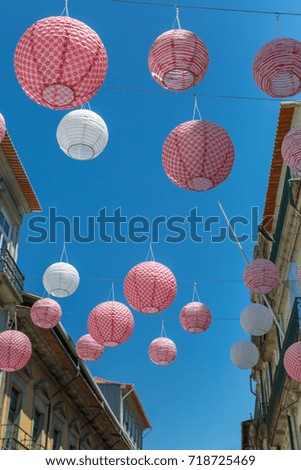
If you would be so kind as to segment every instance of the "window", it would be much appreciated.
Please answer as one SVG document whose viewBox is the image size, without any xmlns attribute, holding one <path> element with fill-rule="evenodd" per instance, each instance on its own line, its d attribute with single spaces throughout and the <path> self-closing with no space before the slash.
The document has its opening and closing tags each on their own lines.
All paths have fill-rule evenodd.
<svg viewBox="0 0 301 470">
<path fill-rule="evenodd" d="M 8 418 L 8 424 L 15 424 L 17 423 L 21 408 L 22 395 L 21 392 L 14 387 L 12 387 L 10 397 L 10 404 Z"/>
<path fill-rule="evenodd" d="M 41 411 L 36 408 L 35 408 L 34 412 L 33 421 L 33 429 L 32 436 L 33 444 L 34 448 L 37 444 L 41 444 L 41 441 L 44 423 L 44 415 Z"/>
<path fill-rule="evenodd" d="M 52 449 L 55 450 L 59 450 L 61 448 L 62 434 L 61 430 L 55 428 L 53 431 L 53 438 Z"/>
<path fill-rule="evenodd" d="M 11 230 L 12 228 L 10 223 L 3 210 L 1 208 L 0 213 L 0 249 L 5 249 L 10 241 L 11 237 Z"/>
</svg>

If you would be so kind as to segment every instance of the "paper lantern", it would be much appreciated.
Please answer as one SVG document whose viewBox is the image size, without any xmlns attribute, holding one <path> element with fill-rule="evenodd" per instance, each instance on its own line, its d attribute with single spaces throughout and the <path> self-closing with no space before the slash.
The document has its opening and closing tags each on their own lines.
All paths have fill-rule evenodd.
<svg viewBox="0 0 301 470">
<path fill-rule="evenodd" d="M 209 60 L 208 52 L 205 45 L 197 35 L 190 31 L 179 29 L 175 29 L 162 33 L 155 41 L 150 50 L 148 58 L 148 64 L 151 75 L 158 84 L 165 88 L 172 90 L 184 90 L 192 87 L 198 84 L 203 78 L 207 72 Z"/>
<path fill-rule="evenodd" d="M 81 109 L 72 111 L 62 118 L 57 129 L 57 134 L 56 134 L 59 146 L 64 153 L 70 157 L 77 160 L 88 160 L 97 157 L 104 149 L 108 141 L 108 130 L 106 124 L 100 116 L 91 110 Z"/>
<path fill-rule="evenodd" d="M 19 331 L 15 330 L 8 330 L 0 333 L 0 370 L 8 372 L 13 372 L 21 369 L 26 366 L 32 354 L 32 345 L 30 339 L 23 333 Z"/>
<path fill-rule="evenodd" d="M 231 360 L 235 366 L 241 369 L 248 369 L 254 367 L 257 363 L 259 359 L 259 353 L 258 349 L 255 344 L 249 341 L 243 340 L 234 344 L 231 350 L 230 354 Z"/>
<path fill-rule="evenodd" d="M 298 128 L 294 128 L 287 133 L 283 140 L 281 149 L 282 157 L 285 163 L 291 168 L 295 171 L 301 172 L 301 127 L 296 127 Z"/>
<path fill-rule="evenodd" d="M 91 312 L 88 318 L 88 330 L 92 337 L 96 342 L 108 347 L 114 347 L 127 341 L 132 335 L 134 328 L 134 318 L 131 312 L 127 306 L 119 302 L 113 301 L 107 301 L 109 302 L 104 302 L 96 306 Z"/>
<path fill-rule="evenodd" d="M 180 314 L 180 322 L 183 328 L 190 333 L 202 333 L 208 329 L 212 321 L 212 317 L 210 311 L 207 306 L 200 302 L 191 302 L 183 307 Z"/>
<path fill-rule="evenodd" d="M 14 63 L 17 78 L 24 91 L 32 100 L 46 107 L 54 109 L 68 109 L 78 107 L 92 98 L 103 83 L 106 75 L 108 62 L 105 48 L 97 33 L 85 24 L 73 18 L 62 16 L 55 16 L 42 19 L 33 24 L 23 35 L 19 41 L 15 50 Z"/>
<path fill-rule="evenodd" d="M 124 282 L 124 294 L 131 307 L 140 312 L 147 314 L 153 314 L 161 312 L 166 309 L 171 305 L 175 298 L 177 290 L 177 285 L 176 280 L 171 270 L 164 265 L 154 261 L 148 261 L 135 265 L 128 273 Z"/>
<path fill-rule="evenodd" d="M 48 329 L 52 328 L 58 324 L 61 318 L 62 314 L 61 308 L 59 304 L 55 301 L 47 298 L 43 298 L 36 301 L 31 308 L 30 315 L 32 320 L 35 325 L 41 328 Z"/>
<path fill-rule="evenodd" d="M 6 125 L 5 120 L 2 114 L 0 112 L 0 144 L 1 144 L 4 138 L 6 131 Z"/>
<path fill-rule="evenodd" d="M 43 276 L 43 284 L 46 291 L 50 294 L 56 297 L 65 297 L 69 296 L 75 292 L 79 284 L 79 280 L 80 280 L 78 271 L 73 266 L 68 263 L 63 262 L 59 262 L 53 264 L 47 268 Z"/>
<path fill-rule="evenodd" d="M 284 367 L 286 371 L 290 378 L 292 378 L 294 381 L 301 382 L 301 341 L 295 343 L 288 347 L 284 354 L 284 360 L 283 358 Z"/>
<path fill-rule="evenodd" d="M 84 335 L 80 338 L 79 339 L 76 344 L 76 350 L 77 354 L 82 360 L 89 361 L 95 361 L 100 358 L 103 354 L 104 350 L 104 346 L 98 343 L 92 338 L 90 334 L 85 334 L 87 335 Z"/>
<path fill-rule="evenodd" d="M 251 292 L 262 295 L 270 292 L 278 286 L 280 278 L 278 267 L 274 263 L 269 260 L 263 259 L 256 259 L 247 265 L 244 271 L 244 275 L 243 276 L 245 285 Z"/>
<path fill-rule="evenodd" d="M 262 336 L 266 334 L 272 328 L 273 324 L 273 318 L 271 313 L 267 307 L 261 304 L 252 303 L 245 308 L 242 312 L 240 318 L 240 322 L 242 327 L 245 331 L 251 335 L 256 336 Z"/>
<path fill-rule="evenodd" d="M 270 96 L 277 98 L 283 98 L 293 96 L 301 91 L 301 42 L 295 40 L 290 38 L 277 38 L 264 45 L 256 54 L 253 65 L 253 76 L 258 87 L 264 92 Z"/>
<path fill-rule="evenodd" d="M 148 352 L 151 361 L 157 365 L 161 366 L 165 366 L 171 364 L 175 359 L 177 354 L 177 350 L 176 346 L 174 342 L 168 338 L 164 337 L 159 337 L 152 341 L 149 347 Z"/>
<path fill-rule="evenodd" d="M 230 174 L 234 161 L 234 149 L 230 138 L 226 131 L 221 127 L 209 121 L 197 120 L 193 120 L 181 124 L 172 130 L 164 142 L 162 156 L 162 164 L 167 175 L 173 183 L 187 190 L 198 191 L 205 191 L 215 187 L 222 183 Z"/>
</svg>

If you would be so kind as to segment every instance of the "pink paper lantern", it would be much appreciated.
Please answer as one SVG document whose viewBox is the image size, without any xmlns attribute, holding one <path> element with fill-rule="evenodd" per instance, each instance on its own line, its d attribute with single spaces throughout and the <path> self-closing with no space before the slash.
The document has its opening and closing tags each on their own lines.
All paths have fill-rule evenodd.
<svg viewBox="0 0 301 470">
<path fill-rule="evenodd" d="M 165 337 L 159 337 L 152 341 L 149 347 L 148 352 L 151 361 L 157 365 L 161 366 L 165 366 L 171 364 L 175 360 L 177 353 L 177 349 L 175 343 L 171 340 Z"/>
<path fill-rule="evenodd" d="M 164 88 L 172 90 L 184 90 L 195 86 L 201 81 L 207 72 L 209 60 L 208 52 L 205 45 L 197 35 L 190 31 L 179 29 L 174 29 L 161 34 L 155 41 L 150 50 L 148 58 L 148 65 L 152 76 L 156 82 Z"/>
<path fill-rule="evenodd" d="M 256 54 L 253 64 L 253 76 L 258 87 L 264 92 L 270 96 L 277 98 L 283 98 L 293 96 L 301 91 L 301 42 L 295 40 L 290 38 L 277 38 L 264 45 Z"/>
<path fill-rule="evenodd" d="M 0 333 L 0 370 L 8 372 L 13 372 L 21 369 L 26 366 L 32 354 L 32 345 L 30 339 L 23 333 L 19 331 L 15 330 L 8 330 Z"/>
<path fill-rule="evenodd" d="M 88 318 L 88 330 L 94 340 L 98 343 L 108 347 L 114 347 L 127 341 L 132 335 L 134 328 L 134 318 L 131 312 L 127 306 L 119 302 L 113 301 L 107 301 L 109 302 L 104 302 L 96 306 L 91 312 Z"/>
<path fill-rule="evenodd" d="M 301 127 L 297 127 L 290 130 L 286 135 L 283 140 L 281 149 L 282 157 L 285 163 L 291 168 L 295 171 L 301 172 Z"/>
<path fill-rule="evenodd" d="M 100 358 L 103 354 L 104 350 L 104 346 L 98 343 L 92 338 L 90 334 L 85 334 L 87 335 L 84 335 L 80 338 L 79 339 L 76 344 L 76 350 L 77 354 L 82 360 L 89 361 L 95 361 Z"/>
<path fill-rule="evenodd" d="M 135 265 L 128 273 L 124 282 L 124 294 L 131 307 L 140 312 L 147 314 L 153 314 L 161 312 L 166 309 L 171 305 L 175 298 L 177 290 L 177 285 L 176 280 L 171 270 L 164 265 L 154 261 L 148 261 Z"/>
<path fill-rule="evenodd" d="M 19 82 L 25 93 L 33 100 L 46 107 L 54 109 L 68 109 L 78 107 L 92 98 L 103 83 L 106 75 L 108 62 L 105 48 L 97 33 L 85 24 L 70 17 L 61 16 L 59 17 L 50 17 L 39 20 L 26 31 L 18 42 L 15 52 L 14 61 L 15 71 Z"/>
<path fill-rule="evenodd" d="M 5 120 L 2 114 L 0 112 L 0 144 L 1 144 L 4 138 L 6 131 L 6 125 Z"/>
<path fill-rule="evenodd" d="M 277 266 L 269 260 L 263 259 L 256 259 L 247 265 L 244 271 L 244 275 L 243 276 L 245 285 L 251 292 L 262 295 L 270 292 L 279 285 L 280 278 L 279 271 Z"/>
<path fill-rule="evenodd" d="M 284 367 L 287 373 L 294 381 L 301 382 L 301 341 L 295 343 L 288 347 L 288 348 L 285 352 L 283 361 L 284 365 Z"/>
<path fill-rule="evenodd" d="M 58 324 L 61 318 L 62 314 L 61 308 L 59 304 L 55 301 L 46 297 L 35 302 L 31 308 L 30 315 L 32 320 L 35 325 L 41 328 L 48 329 L 52 328 Z"/>
<path fill-rule="evenodd" d="M 198 191 L 205 191 L 214 188 L 223 182 L 230 174 L 234 161 L 234 149 L 230 138 L 226 131 L 221 127 L 209 121 L 197 120 L 193 120 L 181 124 L 171 131 L 164 143 L 162 155 L 162 164 L 167 175 L 173 183 L 187 190 Z"/>
<path fill-rule="evenodd" d="M 208 329 L 212 321 L 212 316 L 207 306 L 200 302 L 191 302 L 183 307 L 180 314 L 180 322 L 183 328 L 190 333 L 202 333 Z"/>
</svg>

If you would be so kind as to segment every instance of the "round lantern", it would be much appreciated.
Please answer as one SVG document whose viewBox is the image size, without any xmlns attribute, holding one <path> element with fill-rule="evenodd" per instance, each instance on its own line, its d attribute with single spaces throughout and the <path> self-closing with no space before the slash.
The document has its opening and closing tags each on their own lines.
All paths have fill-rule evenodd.
<svg viewBox="0 0 301 470">
<path fill-rule="evenodd" d="M 97 33 L 85 24 L 73 18 L 63 16 L 43 18 L 34 24 L 23 34 L 15 49 L 14 64 L 17 78 L 24 91 L 32 100 L 46 107 L 54 109 L 68 109 L 78 107 L 92 98 L 103 83 L 106 75 L 108 62 L 105 48 Z"/>
<path fill-rule="evenodd" d="M 259 359 L 259 353 L 258 349 L 255 344 L 249 341 L 243 340 L 234 344 L 231 350 L 230 354 L 231 360 L 235 366 L 241 369 L 248 369 L 254 367 L 257 363 Z"/>
<path fill-rule="evenodd" d="M 263 259 L 256 259 L 247 265 L 244 271 L 244 275 L 243 276 L 245 285 L 251 292 L 262 295 L 268 293 L 278 286 L 280 278 L 278 267 L 274 263 L 269 260 Z"/>
<path fill-rule="evenodd" d="M 179 29 L 175 29 L 162 33 L 155 41 L 150 50 L 148 58 L 148 64 L 151 75 L 158 84 L 165 88 L 172 90 L 184 90 L 192 87 L 198 84 L 203 78 L 207 72 L 209 60 L 208 52 L 205 45 L 197 35 L 190 31 Z"/>
<path fill-rule="evenodd" d="M 61 308 L 59 304 L 55 301 L 51 299 L 43 298 L 35 302 L 31 308 L 30 315 L 32 320 L 35 325 L 41 328 L 48 329 L 52 328 L 58 324 L 61 318 L 62 314 Z"/>
<path fill-rule="evenodd" d="M 166 309 L 171 305 L 175 298 L 177 290 L 177 285 L 176 280 L 171 270 L 164 265 L 154 261 L 148 261 L 135 265 L 128 273 L 124 282 L 124 294 L 128 303 L 137 311 L 147 314 L 153 314 L 161 312 Z"/>
<path fill-rule="evenodd" d="M 171 340 L 165 337 L 159 337 L 152 341 L 149 347 L 148 352 L 151 361 L 157 365 L 161 366 L 165 366 L 171 364 L 175 360 L 177 353 L 177 349 L 175 343 Z"/>
<path fill-rule="evenodd" d="M 72 111 L 63 117 L 57 129 L 57 137 L 58 143 L 62 151 L 71 158 L 78 160 L 88 160 L 97 157 L 104 149 L 108 141 L 108 130 L 106 124 L 100 116 L 91 110 L 82 109 Z"/>
<path fill-rule="evenodd" d="M 6 131 L 6 125 L 5 120 L 2 114 L 0 112 L 0 144 L 1 144 L 4 138 Z"/>
<path fill-rule="evenodd" d="M 95 361 L 101 357 L 104 351 L 104 346 L 98 343 L 92 338 L 90 334 L 85 334 L 87 335 L 84 335 L 80 338 L 79 339 L 76 344 L 76 350 L 77 354 L 82 360 L 89 361 Z"/>
<path fill-rule="evenodd" d="M 283 361 L 284 363 L 284 367 L 287 373 L 294 381 L 301 382 L 301 341 L 295 343 L 288 347 L 288 348 L 285 352 Z"/>
<path fill-rule="evenodd" d="M 15 330 L 8 330 L 0 333 L 0 370 L 8 372 L 13 372 L 21 369 L 26 366 L 32 354 L 32 345 L 30 339 L 23 333 L 19 331 Z"/>
<path fill-rule="evenodd" d="M 74 267 L 68 263 L 63 262 L 59 262 L 51 265 L 46 270 L 43 276 L 43 281 L 44 287 L 48 293 L 56 297 L 65 297 L 69 296 L 75 292 L 79 284 L 79 280 L 80 280 L 78 271 Z"/>
<path fill-rule="evenodd" d="M 234 161 L 234 149 L 230 138 L 226 131 L 221 127 L 209 121 L 197 120 L 193 120 L 181 124 L 172 130 L 164 142 L 162 156 L 162 164 L 167 175 L 174 184 L 188 190 L 197 191 L 204 191 L 215 187 L 222 183 L 230 174 Z"/>
<path fill-rule="evenodd" d="M 245 331 L 251 335 L 256 336 L 262 336 L 266 334 L 272 328 L 273 324 L 273 319 L 272 315 L 267 307 L 261 304 L 252 303 L 245 308 L 242 312 L 240 318 L 240 322 L 242 327 Z"/>
<path fill-rule="evenodd" d="M 190 333 L 202 333 L 208 329 L 212 321 L 212 317 L 210 311 L 207 306 L 199 302 L 191 302 L 183 307 L 180 314 L 180 322 L 183 328 Z"/>
<path fill-rule="evenodd" d="M 134 318 L 131 312 L 127 306 L 119 302 L 113 301 L 107 301 L 96 306 L 91 312 L 88 318 L 88 330 L 92 337 L 96 342 L 108 347 L 114 347 L 127 341 L 132 335 L 134 328 Z"/>
<path fill-rule="evenodd" d="M 301 42 L 295 40 L 290 38 L 277 38 L 264 45 L 256 54 L 253 65 L 253 76 L 258 87 L 264 92 L 270 96 L 277 98 L 283 98 L 293 96 L 301 91 Z"/>
<path fill-rule="evenodd" d="M 301 172 L 301 127 L 297 127 L 289 131 L 284 138 L 282 144 L 281 150 L 283 159 L 286 164 L 295 171 Z"/>
</svg>

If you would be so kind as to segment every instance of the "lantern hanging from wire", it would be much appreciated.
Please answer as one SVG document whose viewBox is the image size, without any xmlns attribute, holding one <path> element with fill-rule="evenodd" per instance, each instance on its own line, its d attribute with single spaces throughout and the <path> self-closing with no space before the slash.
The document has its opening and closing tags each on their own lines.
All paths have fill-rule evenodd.
<svg viewBox="0 0 301 470">
<path fill-rule="evenodd" d="M 280 280 L 280 276 L 278 268 L 272 261 L 265 259 L 255 259 L 245 267 L 243 278 L 246 286 L 251 292 L 261 295 L 266 294 L 270 292 L 278 286 Z"/>
<path fill-rule="evenodd" d="M 35 325 L 41 328 L 48 329 L 52 328 L 58 324 L 60 320 L 62 315 L 62 311 L 60 306 L 57 302 L 52 299 L 48 298 L 43 298 L 36 301 L 31 308 L 30 315 L 32 320 Z"/>
<path fill-rule="evenodd" d="M 206 305 L 200 302 L 200 300 L 197 289 L 196 282 L 194 282 L 192 301 L 183 307 L 180 313 L 180 322 L 182 326 L 187 332 L 192 333 L 201 333 L 207 330 L 211 324 L 212 320 L 212 316 L 210 311 Z"/>
<path fill-rule="evenodd" d="M 7 330 L 0 333 L 0 370 L 8 372 L 13 372 L 21 369 L 26 366 L 32 354 L 32 345 L 30 339 L 23 333 L 19 331 L 15 330 Z"/>
<path fill-rule="evenodd" d="M 257 363 L 260 357 L 258 349 L 254 343 L 245 340 L 241 340 L 236 343 L 232 346 L 230 354 L 231 360 L 235 366 L 241 369 L 248 369 L 254 367 Z"/>
<path fill-rule="evenodd" d="M 240 316 L 240 322 L 242 327 L 245 331 L 251 335 L 256 336 L 262 336 L 269 332 L 273 325 L 273 318 L 271 313 L 269 309 L 265 306 L 261 304 L 252 303 L 245 308 L 242 312 Z"/>
<path fill-rule="evenodd" d="M 45 289 L 49 294 L 60 298 L 69 296 L 75 292 L 78 287 L 80 279 L 79 274 L 75 267 L 68 263 L 64 262 L 59 262 L 53 264 L 47 268 L 43 276 L 43 284 Z"/>
<path fill-rule="evenodd" d="M 202 120 L 192 120 L 181 124 L 171 131 L 164 142 L 162 154 L 162 163 L 165 171 L 170 180 L 178 186 L 187 190 L 198 191 L 205 191 L 214 188 L 223 182 L 230 174 L 234 161 L 234 148 L 231 140 L 227 132 L 221 127 L 211 122 Z"/>
<path fill-rule="evenodd" d="M 151 342 L 148 351 L 149 357 L 154 364 L 161 366 L 166 366 L 172 363 L 176 359 L 177 353 L 177 349 L 175 343 L 167 337 L 164 325 L 164 320 L 162 320 L 161 335 L 157 338 Z"/>
<path fill-rule="evenodd" d="M 79 339 L 76 344 L 76 350 L 77 354 L 82 360 L 89 361 L 95 361 L 100 358 L 103 354 L 104 350 L 104 346 L 103 345 L 98 343 L 92 338 L 90 334 L 86 334 L 79 338 Z"/>
<path fill-rule="evenodd" d="M 287 348 L 286 352 L 285 350 L 283 361 L 285 369 L 290 378 L 292 378 L 294 381 L 301 382 L 301 341 L 298 341 Z"/>
<path fill-rule="evenodd" d="M 0 112 L 0 144 L 1 144 L 4 138 L 6 131 L 6 125 L 5 120 L 2 114 Z"/>
<path fill-rule="evenodd" d="M 290 130 L 286 135 L 283 140 L 281 148 L 282 157 L 285 163 L 292 169 L 297 172 L 301 172 L 301 127 L 297 127 Z"/>
<path fill-rule="evenodd" d="M 46 107 L 54 109 L 68 109 L 77 107 L 82 105 L 91 99 L 102 85 L 106 75 L 108 63 L 106 50 L 101 40 L 95 31 L 82 22 L 67 16 L 54 16 L 42 19 L 33 24 L 22 36 L 17 45 L 14 57 L 14 65 L 17 78 L 24 91 L 32 100 Z"/>
<path fill-rule="evenodd" d="M 56 134 L 58 143 L 62 151 L 71 158 L 78 160 L 89 160 L 95 158 L 100 155 L 106 146 L 108 141 L 108 129 L 103 119 L 96 113 L 87 109 L 82 109 L 69 112 L 60 122 Z"/>
<path fill-rule="evenodd" d="M 258 87 L 264 92 L 270 96 L 277 98 L 282 98 L 294 96 L 301 91 L 301 42 L 291 38 L 276 38 L 264 45 L 256 54 L 253 64 L 253 76 Z"/>
</svg>

